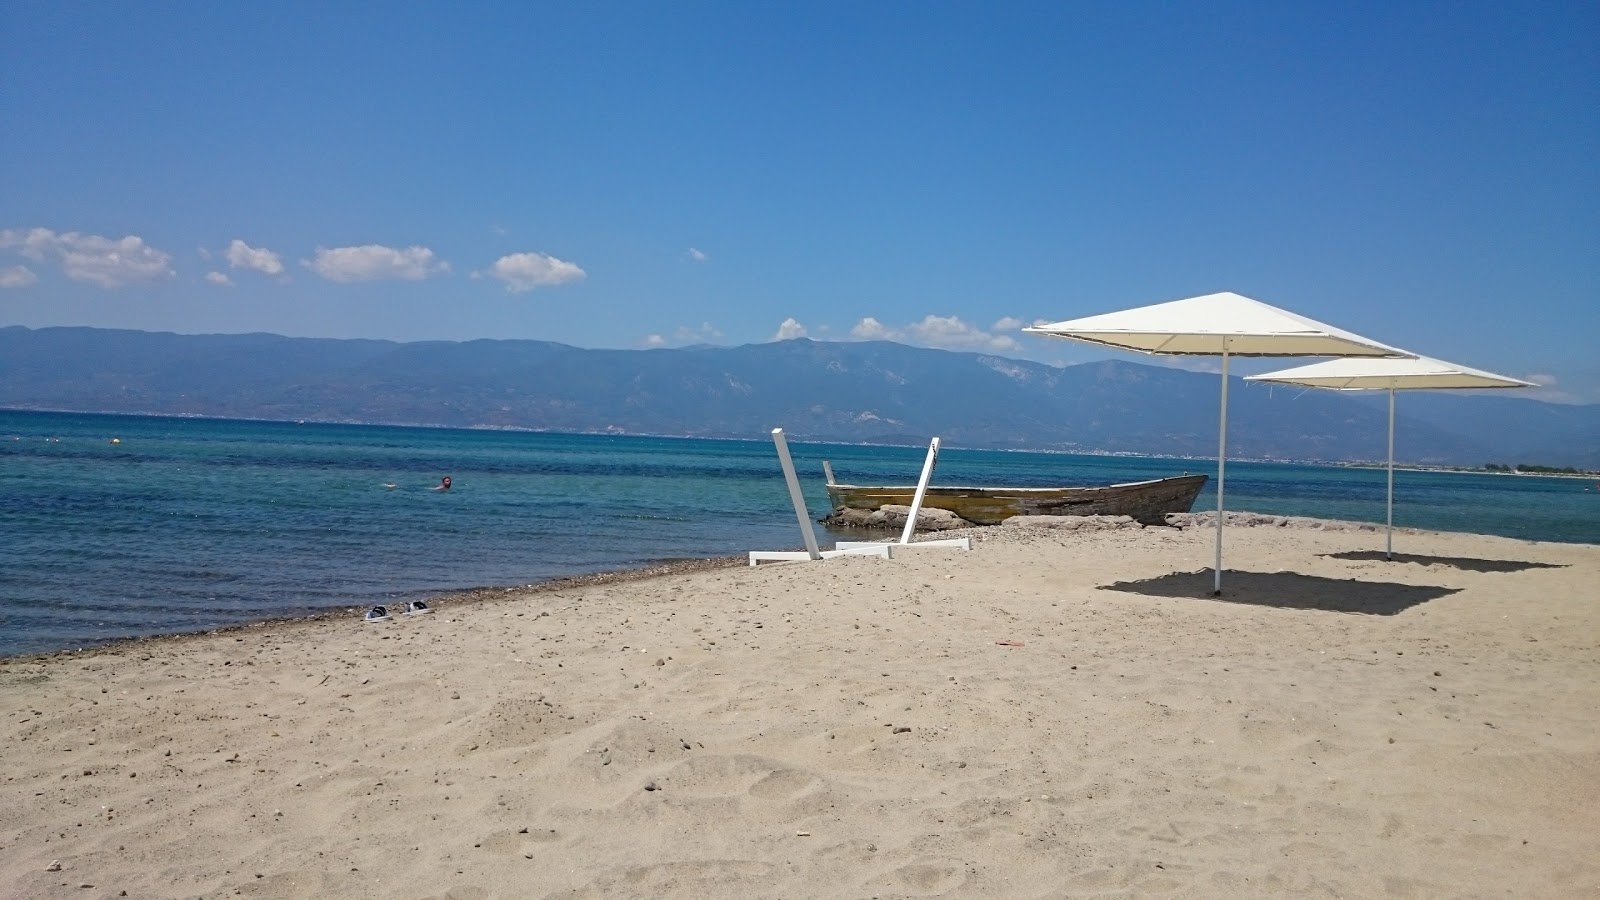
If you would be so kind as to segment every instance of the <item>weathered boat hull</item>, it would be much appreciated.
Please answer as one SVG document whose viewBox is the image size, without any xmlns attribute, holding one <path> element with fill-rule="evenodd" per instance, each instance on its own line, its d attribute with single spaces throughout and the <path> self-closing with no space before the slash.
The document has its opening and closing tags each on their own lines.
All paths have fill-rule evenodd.
<svg viewBox="0 0 1600 900">
<path fill-rule="evenodd" d="M 993 525 L 1017 515 L 1127 515 L 1144 524 L 1163 524 L 1168 513 L 1189 512 L 1208 475 L 1187 475 L 1176 477 L 1098 487 L 1028 488 L 928 487 L 923 506 L 947 510 L 974 524 Z M 862 486 L 828 483 L 827 490 L 834 508 L 875 510 L 885 505 L 911 505 L 916 486 Z"/>
</svg>

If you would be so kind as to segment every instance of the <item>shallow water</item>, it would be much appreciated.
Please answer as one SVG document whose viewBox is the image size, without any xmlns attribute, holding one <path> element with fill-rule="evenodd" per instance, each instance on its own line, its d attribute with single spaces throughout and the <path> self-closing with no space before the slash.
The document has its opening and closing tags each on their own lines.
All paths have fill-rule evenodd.
<svg viewBox="0 0 1600 900">
<path fill-rule="evenodd" d="M 750 549 L 797 549 L 801 542 L 770 440 L 732 441 L 0 411 L 0 655 L 68 648 L 119 637 L 190 631 L 489 585 L 525 584 L 569 575 L 639 567 L 667 559 L 740 554 Z M 1553 541 L 1600 542 L 1600 494 L 1588 480 L 1398 471 L 1395 524 Z M 1229 509 L 1373 521 L 1383 520 L 1384 473 L 1380 470 L 1230 462 L 1227 487 Z M 1215 469 L 1213 461 L 959 450 L 942 451 L 936 480 L 948 484 L 1100 484 Z M 827 512 L 820 461 L 829 459 L 839 480 L 857 483 L 914 483 L 926 449 L 790 443 L 814 516 Z M 444 474 L 455 482 L 449 493 L 430 490 Z M 1195 509 L 1215 508 L 1209 485 Z"/>
</svg>

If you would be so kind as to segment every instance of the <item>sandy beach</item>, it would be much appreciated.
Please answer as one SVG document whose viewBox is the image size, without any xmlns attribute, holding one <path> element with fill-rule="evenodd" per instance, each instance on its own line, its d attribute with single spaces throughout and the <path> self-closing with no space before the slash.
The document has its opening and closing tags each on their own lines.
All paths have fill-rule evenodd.
<svg viewBox="0 0 1600 900">
<path fill-rule="evenodd" d="M 1382 533 L 1295 527 L 1229 527 L 1224 600 L 1209 598 L 1212 533 L 1204 528 L 1071 531 L 1001 527 L 974 531 L 975 548 L 747 568 L 734 565 L 437 603 L 434 614 L 369 625 L 347 616 L 0 662 L 0 897 L 510 898 L 515 897 L 1575 897 L 1600 895 L 1600 548 L 1435 532 L 1396 535 L 1397 562 L 1382 560 Z"/>
</svg>

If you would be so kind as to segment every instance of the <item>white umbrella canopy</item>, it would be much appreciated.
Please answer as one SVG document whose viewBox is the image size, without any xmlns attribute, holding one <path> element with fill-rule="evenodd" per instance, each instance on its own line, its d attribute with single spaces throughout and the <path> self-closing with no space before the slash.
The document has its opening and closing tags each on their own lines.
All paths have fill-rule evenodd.
<svg viewBox="0 0 1600 900">
<path fill-rule="evenodd" d="M 1510 388 L 1537 387 L 1534 383 L 1426 357 L 1409 359 L 1382 358 L 1376 359 L 1345 358 L 1246 377 L 1246 381 L 1290 384 L 1343 391 L 1388 390 L 1389 395 L 1386 518 L 1386 557 L 1392 560 L 1395 390 L 1419 390 Z"/>
<path fill-rule="evenodd" d="M 1222 364 L 1217 487 L 1216 552 L 1214 594 L 1221 595 L 1228 379 L 1228 364 L 1231 356 L 1272 357 L 1410 357 L 1414 354 L 1235 293 L 1222 292 L 1095 316 L 1029 327 L 1026 332 L 1158 355 L 1220 355 Z"/>
<path fill-rule="evenodd" d="M 1235 293 L 1223 292 L 1023 329 L 1030 333 L 1049 335 L 1152 354 L 1275 357 L 1409 357 L 1413 354 Z"/>
</svg>

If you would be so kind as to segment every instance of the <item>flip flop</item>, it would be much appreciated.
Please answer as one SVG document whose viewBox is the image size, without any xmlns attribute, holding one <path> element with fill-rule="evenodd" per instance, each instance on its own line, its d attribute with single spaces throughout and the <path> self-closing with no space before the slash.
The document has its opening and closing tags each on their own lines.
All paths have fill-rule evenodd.
<svg viewBox="0 0 1600 900">
<path fill-rule="evenodd" d="M 391 621 L 392 617 L 384 606 L 379 605 L 371 608 L 364 616 L 364 621 L 369 622 Z"/>
<path fill-rule="evenodd" d="M 434 612 L 424 601 L 411 601 L 402 615 L 411 616 L 422 615 Z"/>
</svg>

